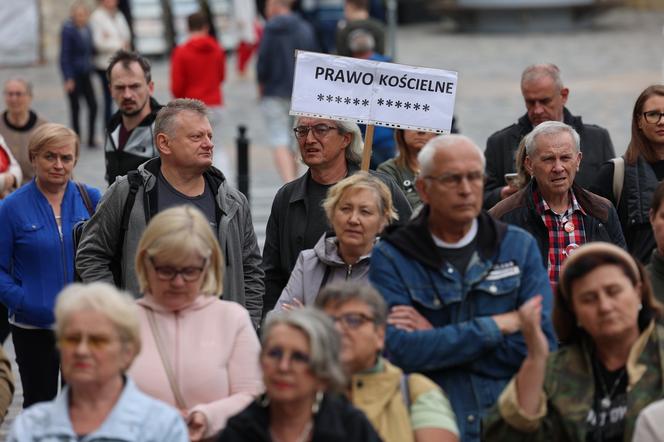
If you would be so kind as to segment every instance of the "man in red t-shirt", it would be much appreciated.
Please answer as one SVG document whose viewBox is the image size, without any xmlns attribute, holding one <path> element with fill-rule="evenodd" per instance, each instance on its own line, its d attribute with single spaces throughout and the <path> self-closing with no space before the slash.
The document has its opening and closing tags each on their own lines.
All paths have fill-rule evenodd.
<svg viewBox="0 0 664 442">
<path fill-rule="evenodd" d="M 209 109 L 209 119 L 213 129 L 213 142 L 216 141 L 214 165 L 226 173 L 231 172 L 227 161 L 227 157 L 222 151 L 219 144 L 222 114 L 223 98 L 221 86 L 225 76 L 225 53 L 214 37 L 209 34 L 209 27 L 207 17 L 203 12 L 197 12 L 188 16 L 189 39 L 184 43 L 173 50 L 171 62 L 171 91 L 174 98 L 191 98 L 201 100 Z"/>
</svg>

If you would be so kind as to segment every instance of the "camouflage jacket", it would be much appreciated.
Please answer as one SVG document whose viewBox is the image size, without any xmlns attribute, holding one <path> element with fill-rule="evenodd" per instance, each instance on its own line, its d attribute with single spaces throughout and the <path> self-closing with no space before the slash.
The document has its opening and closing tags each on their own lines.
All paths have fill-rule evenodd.
<svg viewBox="0 0 664 442">
<path fill-rule="evenodd" d="M 585 422 L 593 402 L 595 384 L 590 356 L 590 342 L 583 342 L 560 348 L 548 358 L 546 370 L 542 404 L 537 416 L 529 417 L 522 414 L 517 404 L 515 382 L 514 378 L 507 386 L 496 404 L 483 422 L 483 440 L 494 442 L 503 441 L 516 442 L 520 441 L 539 442 L 586 442 L 586 429 Z M 664 326 L 653 323 L 646 328 L 632 348 L 627 362 L 628 384 L 627 390 L 628 409 L 625 418 L 625 428 L 624 441 L 631 441 L 637 416 L 644 407 L 657 400 L 664 397 L 664 382 L 662 378 L 664 371 Z"/>
</svg>

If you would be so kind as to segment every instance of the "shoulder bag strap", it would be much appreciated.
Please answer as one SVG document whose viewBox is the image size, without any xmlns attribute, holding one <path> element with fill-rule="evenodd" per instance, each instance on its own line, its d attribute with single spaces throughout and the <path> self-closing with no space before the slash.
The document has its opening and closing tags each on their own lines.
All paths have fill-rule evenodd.
<svg viewBox="0 0 664 442">
<path fill-rule="evenodd" d="M 74 184 L 75 184 L 77 188 L 90 217 L 94 214 L 94 209 L 91 200 L 87 191 L 87 190 L 83 184 L 75 180 Z"/>
<path fill-rule="evenodd" d="M 613 193 L 615 200 L 615 206 L 617 207 L 620 201 L 623 187 L 625 171 L 625 161 L 623 157 L 618 157 L 610 160 L 614 165 L 613 181 L 612 186 Z"/>
<path fill-rule="evenodd" d="M 410 389 L 409 382 L 410 378 L 408 374 L 403 373 L 400 380 L 400 387 L 403 400 L 407 410 L 410 414 L 410 410 L 412 403 L 410 393 Z"/>
<path fill-rule="evenodd" d="M 167 351 L 162 340 L 159 332 L 158 325 L 156 322 L 154 311 L 147 309 L 146 312 L 148 319 L 156 344 L 158 352 L 167 375 L 172 392 L 175 398 L 176 404 L 180 409 L 186 410 L 187 408 L 179 387 L 176 381 L 175 376 L 168 357 Z"/>
</svg>

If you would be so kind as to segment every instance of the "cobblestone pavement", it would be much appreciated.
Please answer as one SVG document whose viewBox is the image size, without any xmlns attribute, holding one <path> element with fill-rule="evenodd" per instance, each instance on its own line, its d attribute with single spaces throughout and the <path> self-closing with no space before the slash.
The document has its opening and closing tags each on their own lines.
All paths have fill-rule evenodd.
<svg viewBox="0 0 664 442">
<path fill-rule="evenodd" d="M 494 131 L 514 122 L 525 111 L 519 88 L 520 73 L 526 65 L 537 62 L 555 62 L 561 69 L 564 83 L 571 89 L 568 106 L 574 114 L 583 116 L 585 122 L 598 124 L 607 128 L 611 134 L 617 153 L 623 153 L 629 138 L 631 110 L 636 96 L 647 85 L 662 81 L 664 49 L 662 31 L 664 13 L 640 12 L 620 8 L 600 17 L 592 29 L 569 32 L 524 34 L 520 33 L 498 34 L 448 33 L 444 24 L 416 25 L 399 28 L 397 58 L 400 63 L 459 71 L 459 84 L 456 102 L 456 113 L 461 130 L 483 147 L 487 137 Z M 228 152 L 232 163 L 235 159 L 234 144 L 238 124 L 247 124 L 251 147 L 251 176 L 252 210 L 257 234 L 262 245 L 265 227 L 273 196 L 281 183 L 273 165 L 257 103 L 255 82 L 252 75 L 243 79 L 236 77 L 232 58 L 224 88 L 226 106 L 222 141 L 216 145 Z M 35 82 L 34 108 L 51 121 L 68 123 L 68 111 L 56 63 L 49 63 L 41 66 L 0 70 L 0 82 L 18 73 Z M 84 148 L 75 174 L 78 180 L 103 188 L 103 151 Z M 155 97 L 162 102 L 168 101 L 168 64 L 166 58 L 154 62 Z M 7 425 L 19 410 L 22 399 L 19 387 L 7 421 L 0 429 L 0 439 L 5 437 Z M 12 353 L 11 342 L 5 346 Z"/>
</svg>

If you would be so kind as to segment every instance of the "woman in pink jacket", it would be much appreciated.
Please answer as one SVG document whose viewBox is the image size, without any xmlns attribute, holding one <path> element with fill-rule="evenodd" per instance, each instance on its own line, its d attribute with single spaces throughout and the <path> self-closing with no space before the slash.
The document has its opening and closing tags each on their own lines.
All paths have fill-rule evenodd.
<svg viewBox="0 0 664 442">
<path fill-rule="evenodd" d="M 165 210 L 154 217 L 142 235 L 136 257 L 136 271 L 144 297 L 137 301 L 140 307 L 141 335 L 144 345 L 129 372 L 141 390 L 150 395 L 177 407 L 186 421 L 192 441 L 211 438 L 224 428 L 227 419 L 245 408 L 264 388 L 258 362 L 260 346 L 247 311 L 238 304 L 220 300 L 216 295 L 221 292 L 223 260 L 218 243 L 204 216 L 194 206 L 181 206 Z"/>
</svg>

